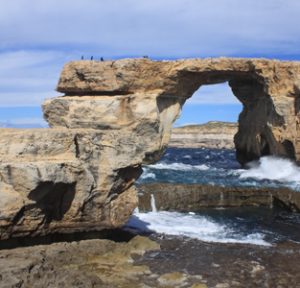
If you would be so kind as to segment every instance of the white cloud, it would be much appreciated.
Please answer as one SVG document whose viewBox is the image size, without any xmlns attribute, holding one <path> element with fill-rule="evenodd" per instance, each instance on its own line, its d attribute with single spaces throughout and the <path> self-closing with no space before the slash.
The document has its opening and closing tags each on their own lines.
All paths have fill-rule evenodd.
<svg viewBox="0 0 300 288">
<path fill-rule="evenodd" d="M 164 58 L 261 55 L 280 56 L 299 54 L 300 1 L 292 0 L 174 0 L 153 0 L 149 1 L 131 0 L 114 1 L 108 0 L 16 0 L 10 1 L 0 0 L 0 106 L 40 105 L 46 97 L 56 96 L 54 90 L 63 64 L 69 60 L 79 59 L 81 55 L 107 58 L 148 55 L 153 58 Z M 236 100 L 229 99 L 224 91 L 217 94 L 210 92 L 209 97 L 201 98 L 204 88 L 201 88 L 199 97 L 192 96 L 191 103 L 231 103 Z"/>
<path fill-rule="evenodd" d="M 33 106 L 39 106 L 43 103 L 45 99 L 51 98 L 60 95 L 62 95 L 56 92 L 50 91 L 48 92 L 0 92 L 0 107 L 9 107 L 20 106 L 24 107 Z"/>
<path fill-rule="evenodd" d="M 30 118 L 18 118 L 12 119 L 6 122 L 7 124 L 15 126 L 24 125 L 32 126 L 43 127 L 47 127 L 48 125 L 46 121 L 40 118 L 32 118 L 28 117 Z"/>
<path fill-rule="evenodd" d="M 300 40 L 298 36 L 300 2 L 295 0 L 243 0 L 153 0 L 149 1 L 131 0 L 114 1 L 100 0 L 20 0 L 8 1 L 2 0 L 0 15 L 0 35 L 2 48 L 17 47 L 65 47 L 69 45 L 81 51 L 91 51 L 108 56 L 125 55 L 142 55 L 146 53 L 155 57 L 175 57 L 221 55 L 256 53 L 285 53 L 287 48 L 289 53 L 298 53 L 298 49 Z"/>
<path fill-rule="evenodd" d="M 0 53 L 0 106 L 34 106 L 41 105 L 45 98 L 49 98 L 59 94 L 54 91 L 58 80 L 60 71 L 64 63 L 69 58 L 64 53 L 53 51 L 15 51 L 11 52 Z"/>
</svg>

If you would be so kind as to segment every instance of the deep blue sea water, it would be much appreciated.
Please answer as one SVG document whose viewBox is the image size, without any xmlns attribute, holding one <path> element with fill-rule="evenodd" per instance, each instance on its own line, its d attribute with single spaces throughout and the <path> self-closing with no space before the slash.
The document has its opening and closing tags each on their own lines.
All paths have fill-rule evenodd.
<svg viewBox="0 0 300 288">
<path fill-rule="evenodd" d="M 235 158 L 235 151 L 226 149 L 211 149 L 203 148 L 199 149 L 189 148 L 169 148 L 159 162 L 155 164 L 142 167 L 144 171 L 138 183 L 164 182 L 173 183 L 193 183 L 226 186 L 259 187 L 289 187 L 295 190 L 300 190 L 300 169 L 293 163 L 287 159 L 277 158 L 272 156 L 264 157 L 257 162 L 249 163 L 249 169 L 242 169 L 240 165 Z"/>
<path fill-rule="evenodd" d="M 155 211 L 155 199 L 153 195 L 153 211 L 146 213 L 135 212 L 126 227 L 142 232 L 153 231 L 159 234 L 172 235 L 172 237 L 187 237 L 209 242 L 254 244 L 259 245 L 272 245 L 284 241 L 300 242 L 300 214 L 268 208 L 243 208 L 217 209 L 202 209 L 196 213 L 184 213 L 164 211 Z M 249 169 L 242 169 L 240 164 L 235 160 L 235 150 L 217 149 L 205 149 L 169 148 L 158 163 L 142 167 L 144 171 L 138 182 L 142 183 L 160 182 L 177 183 L 196 183 L 225 186 L 260 187 L 288 187 L 300 191 L 300 168 L 289 160 L 275 157 L 264 157 L 257 161 L 249 164 Z"/>
</svg>

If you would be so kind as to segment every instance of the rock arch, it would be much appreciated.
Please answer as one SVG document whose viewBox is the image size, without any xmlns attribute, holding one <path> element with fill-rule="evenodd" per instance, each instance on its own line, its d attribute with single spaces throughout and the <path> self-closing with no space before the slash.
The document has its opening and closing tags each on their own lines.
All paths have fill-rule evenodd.
<svg viewBox="0 0 300 288">
<path fill-rule="evenodd" d="M 181 108 L 185 101 L 202 85 L 214 84 L 228 82 L 234 94 L 244 106 L 239 118 L 239 129 L 235 139 L 235 143 L 238 161 L 242 164 L 265 155 L 279 155 L 299 160 L 298 128 L 296 124 L 299 120 L 298 112 L 299 92 L 299 74 L 300 64 L 296 62 L 284 62 L 261 59 L 238 59 L 222 58 L 214 59 L 210 58 L 172 61 L 152 61 L 148 59 L 125 59 L 116 61 L 98 62 L 82 61 L 69 63 L 65 66 L 56 90 L 66 94 L 64 96 L 47 101 L 44 106 L 45 117 L 52 127 L 63 126 L 70 128 L 91 127 L 98 129 L 131 129 L 135 133 L 138 126 L 145 126 L 149 132 L 149 139 L 155 139 L 153 151 L 144 151 L 148 155 L 144 161 L 152 161 L 158 158 L 155 154 L 160 155 L 160 151 L 166 146 L 169 139 L 172 123 L 178 117 Z M 78 115 L 79 110 L 86 111 L 85 115 Z"/>
<path fill-rule="evenodd" d="M 47 100 L 43 105 L 44 115 L 51 128 L 27 130 L 1 129 L 0 146 L 0 239 L 19 236 L 32 236 L 58 232 L 69 233 L 78 231 L 97 230 L 120 227 L 126 222 L 137 204 L 137 196 L 134 183 L 141 173 L 141 165 L 158 160 L 168 143 L 173 122 L 179 116 L 182 105 L 200 86 L 228 81 L 235 95 L 243 104 L 244 108 L 239 118 L 239 130 L 235 138 L 238 159 L 242 164 L 266 154 L 282 155 L 300 161 L 299 127 L 300 95 L 300 62 L 284 62 L 260 59 L 220 59 L 196 59 L 172 61 L 152 61 L 148 59 L 124 59 L 116 61 L 79 61 L 66 64 L 62 72 L 57 89 L 66 95 Z M 47 190 L 47 195 L 41 194 Z"/>
</svg>

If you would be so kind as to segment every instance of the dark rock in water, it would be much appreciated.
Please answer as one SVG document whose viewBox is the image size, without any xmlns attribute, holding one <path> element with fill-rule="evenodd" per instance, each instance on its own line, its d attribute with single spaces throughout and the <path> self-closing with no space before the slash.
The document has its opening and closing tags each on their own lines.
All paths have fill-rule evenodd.
<svg viewBox="0 0 300 288">
<path fill-rule="evenodd" d="M 187 274 L 196 276 L 207 286 L 194 286 L 197 287 L 228 288 L 254 288 L 258 287 L 273 288 L 300 288 L 300 270 L 299 266 L 300 256 L 300 248 L 299 243 L 293 243 L 289 242 L 272 247 L 268 247 L 253 245 L 207 243 L 192 239 L 184 239 L 177 237 L 157 237 L 156 241 L 160 244 L 161 248 L 160 253 L 149 252 L 137 263 L 149 266 L 153 273 L 163 273 L 167 274 L 173 271 L 183 271 Z M 181 287 L 179 286 L 166 286 L 169 287 Z"/>
<path fill-rule="evenodd" d="M 253 206 L 266 206 L 270 207 L 274 205 L 279 205 L 287 208 L 293 211 L 300 211 L 300 193 L 286 188 L 260 188 L 238 187 L 226 187 L 197 184 L 182 184 L 160 183 L 153 183 L 149 184 L 141 184 L 138 186 L 139 192 L 139 209 L 142 211 L 151 211 L 151 193 L 155 197 L 156 207 L 158 210 L 175 211 L 179 211 L 183 212 L 190 211 L 196 211 L 205 207 L 230 207 Z"/>
</svg>

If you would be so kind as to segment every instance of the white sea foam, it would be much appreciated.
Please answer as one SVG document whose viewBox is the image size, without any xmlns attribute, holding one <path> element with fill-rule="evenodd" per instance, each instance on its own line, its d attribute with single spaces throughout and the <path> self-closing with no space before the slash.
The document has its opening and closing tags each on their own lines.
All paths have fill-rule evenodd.
<svg viewBox="0 0 300 288">
<path fill-rule="evenodd" d="M 239 243 L 259 245 L 270 246 L 270 244 L 263 239 L 263 235 L 259 233 L 254 233 L 246 235 L 242 235 L 225 225 L 215 222 L 207 217 L 191 214 L 187 214 L 176 212 L 171 212 L 162 211 L 158 212 L 140 213 L 135 213 L 126 226 L 143 231 L 153 231 L 164 234 L 178 236 L 184 236 L 208 242 L 231 243 Z"/>
<path fill-rule="evenodd" d="M 188 155 L 184 155 L 183 158 L 188 159 L 192 159 L 192 156 L 187 154 Z"/>
<path fill-rule="evenodd" d="M 163 170 L 161 169 L 172 170 L 186 171 L 197 170 L 206 170 L 210 169 L 210 167 L 204 164 L 200 165 L 194 165 L 179 163 L 176 162 L 172 163 L 168 163 L 170 164 L 164 163 L 159 163 L 151 165 L 146 166 L 153 169 L 158 169 Z"/>
<path fill-rule="evenodd" d="M 157 212 L 157 210 L 155 198 L 153 194 L 151 194 L 151 206 L 152 212 Z"/>
<path fill-rule="evenodd" d="M 149 172 L 147 168 L 143 168 L 143 173 L 140 177 L 140 179 L 144 180 L 145 179 L 156 179 L 156 175 L 154 173 L 150 172 Z"/>
<path fill-rule="evenodd" d="M 264 156 L 258 161 L 249 163 L 250 170 L 239 170 L 240 176 L 238 177 L 242 178 L 252 178 L 260 180 L 266 179 L 271 180 L 276 180 L 282 182 L 296 182 L 300 185 L 300 168 L 296 166 L 293 162 L 287 159 L 280 158 L 272 156 Z"/>
</svg>

